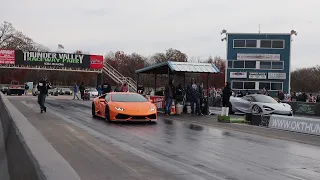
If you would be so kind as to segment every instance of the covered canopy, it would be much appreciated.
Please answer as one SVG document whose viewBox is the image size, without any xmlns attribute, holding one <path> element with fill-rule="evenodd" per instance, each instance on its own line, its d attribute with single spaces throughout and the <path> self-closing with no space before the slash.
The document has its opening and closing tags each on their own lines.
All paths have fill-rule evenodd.
<svg viewBox="0 0 320 180">
<path fill-rule="evenodd" d="M 136 69 L 136 73 L 155 74 L 166 74 L 174 72 L 196 73 L 218 73 L 220 72 L 218 68 L 213 64 L 209 63 L 198 63 L 184 62 L 180 62 L 169 61 L 165 62 L 153 65 L 137 70 Z"/>
</svg>

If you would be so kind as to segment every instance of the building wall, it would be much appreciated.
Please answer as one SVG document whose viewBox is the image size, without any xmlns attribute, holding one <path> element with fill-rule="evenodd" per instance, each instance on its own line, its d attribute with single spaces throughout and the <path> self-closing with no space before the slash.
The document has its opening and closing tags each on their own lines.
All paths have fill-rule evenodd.
<svg viewBox="0 0 320 180">
<path fill-rule="evenodd" d="M 255 85 L 255 89 L 248 89 L 251 92 L 255 92 L 264 87 L 261 86 L 266 86 L 272 96 L 275 96 L 279 89 L 285 92 L 290 92 L 290 56 L 291 34 L 265 34 L 261 33 L 251 34 L 237 34 L 227 34 L 227 55 L 228 65 L 226 76 L 227 81 L 231 83 L 234 90 L 240 89 L 244 91 L 251 87 L 252 88 L 253 84 Z M 254 54 L 255 57 L 258 53 L 264 56 L 267 54 L 271 54 L 268 56 L 276 56 L 280 60 L 271 60 L 265 57 L 265 58 L 258 57 L 252 58 L 250 54 Z M 286 73 L 284 79 L 282 79 L 274 75 L 284 75 L 284 74 L 274 74 L 273 78 L 267 73 Z M 243 78 L 238 78 L 230 77 L 230 72 L 241 72 L 235 75 Z M 235 45 L 242 45 L 243 40 L 247 40 L 246 41 L 248 47 L 235 47 Z M 253 73 L 260 73 L 260 80 L 257 76 L 249 78 L 249 75 Z M 267 43 L 269 42 L 273 43 L 273 48 L 262 48 L 269 44 Z M 238 54 L 242 54 L 249 57 L 241 57 L 244 59 L 240 60 L 237 57 Z M 241 86 L 241 82 L 246 82 L 243 88 L 236 88 Z M 283 42 L 283 48 L 275 48 L 282 44 L 280 43 Z M 252 47 L 254 42 L 258 45 Z M 243 76 L 245 73 L 248 75 L 245 77 Z M 264 73 L 267 76 L 263 77 Z M 266 40 L 272 40 L 270 41 L 264 41 Z M 281 68 L 283 62 L 283 68 Z M 281 83 L 283 84 L 281 88 Z M 236 41 L 236 44 L 233 43 Z"/>
</svg>

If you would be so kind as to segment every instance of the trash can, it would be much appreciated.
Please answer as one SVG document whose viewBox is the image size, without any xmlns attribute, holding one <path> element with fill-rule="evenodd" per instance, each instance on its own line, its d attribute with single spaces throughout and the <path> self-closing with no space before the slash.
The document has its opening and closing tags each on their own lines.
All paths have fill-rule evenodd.
<svg viewBox="0 0 320 180">
<path fill-rule="evenodd" d="M 182 105 L 178 103 L 176 106 L 176 110 L 177 114 L 182 114 L 183 110 L 183 105 Z"/>
</svg>

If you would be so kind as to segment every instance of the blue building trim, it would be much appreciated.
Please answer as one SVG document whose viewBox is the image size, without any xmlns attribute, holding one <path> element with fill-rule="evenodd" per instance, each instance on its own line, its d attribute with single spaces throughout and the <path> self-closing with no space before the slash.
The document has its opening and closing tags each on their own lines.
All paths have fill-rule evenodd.
<svg viewBox="0 0 320 180">
<path fill-rule="evenodd" d="M 227 59 L 229 65 L 229 61 L 242 61 L 237 59 L 237 54 L 260 54 L 264 55 L 269 54 L 273 54 L 280 55 L 280 60 L 268 60 L 264 59 L 256 60 L 248 59 L 242 60 L 245 61 L 256 61 L 256 67 L 251 69 L 241 68 L 230 68 L 227 64 L 226 75 L 226 80 L 229 82 L 237 81 L 248 82 L 258 82 L 254 90 L 248 90 L 253 92 L 260 88 L 258 84 L 262 85 L 266 84 L 271 81 L 275 88 L 278 82 L 283 84 L 282 90 L 285 92 L 290 92 L 290 65 L 291 43 L 291 34 L 287 33 L 278 34 L 266 33 L 227 33 Z M 266 40 L 283 41 L 283 48 L 261 48 L 261 40 Z M 234 47 L 234 40 L 257 40 L 257 47 Z M 269 63 L 266 61 L 275 62 L 274 64 L 280 65 L 276 62 L 283 62 L 283 69 L 263 69 L 259 68 L 259 63 L 264 64 Z M 230 78 L 230 72 L 245 72 L 248 76 L 245 78 Z M 268 77 L 268 73 L 285 73 L 285 79 L 271 79 Z M 249 78 L 249 73 L 265 73 L 266 79 Z M 270 90 L 271 95 L 275 96 L 278 91 L 274 91 Z M 245 91 L 247 89 L 242 89 Z M 251 85 L 254 83 L 250 83 Z"/>
</svg>

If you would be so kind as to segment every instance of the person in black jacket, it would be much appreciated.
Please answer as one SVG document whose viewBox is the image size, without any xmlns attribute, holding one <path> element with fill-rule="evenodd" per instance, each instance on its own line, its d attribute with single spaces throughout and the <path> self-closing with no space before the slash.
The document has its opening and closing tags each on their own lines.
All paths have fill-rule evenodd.
<svg viewBox="0 0 320 180">
<path fill-rule="evenodd" d="M 175 97 L 175 88 L 173 84 L 173 80 L 171 79 L 170 78 L 169 83 L 165 88 L 164 94 L 165 106 L 165 114 L 167 114 L 169 116 L 171 113 L 172 102 Z"/>
<path fill-rule="evenodd" d="M 102 94 L 110 93 L 111 91 L 111 85 L 106 82 L 102 85 Z"/>
<path fill-rule="evenodd" d="M 191 113 L 192 115 L 197 114 L 200 116 L 204 114 L 201 113 L 200 98 L 202 98 L 202 90 L 201 86 L 197 83 L 195 78 L 192 78 L 190 83 L 187 89 L 188 95 L 189 96 L 188 98 L 190 102 L 191 106 Z M 196 105 L 196 110 L 194 110 L 194 105 Z"/>
<path fill-rule="evenodd" d="M 143 95 L 145 90 L 143 86 L 144 85 L 139 84 L 141 85 L 138 85 L 137 89 L 137 93 Z"/>
<path fill-rule="evenodd" d="M 80 95 L 81 95 L 81 99 L 84 100 L 84 94 L 85 88 L 84 83 L 83 81 L 79 87 Z"/>
<path fill-rule="evenodd" d="M 223 98 L 222 105 L 224 107 L 229 107 L 230 101 L 230 96 L 232 95 L 232 91 L 230 85 L 230 83 L 228 82 L 226 82 L 226 85 L 223 90 L 223 96 L 222 100 Z"/>
<path fill-rule="evenodd" d="M 46 112 L 45 100 L 48 94 L 48 89 L 52 88 L 51 87 L 50 83 L 48 82 L 46 77 L 45 77 L 38 83 L 37 88 L 39 92 L 38 99 L 38 104 L 40 105 L 41 113 Z"/>
</svg>

